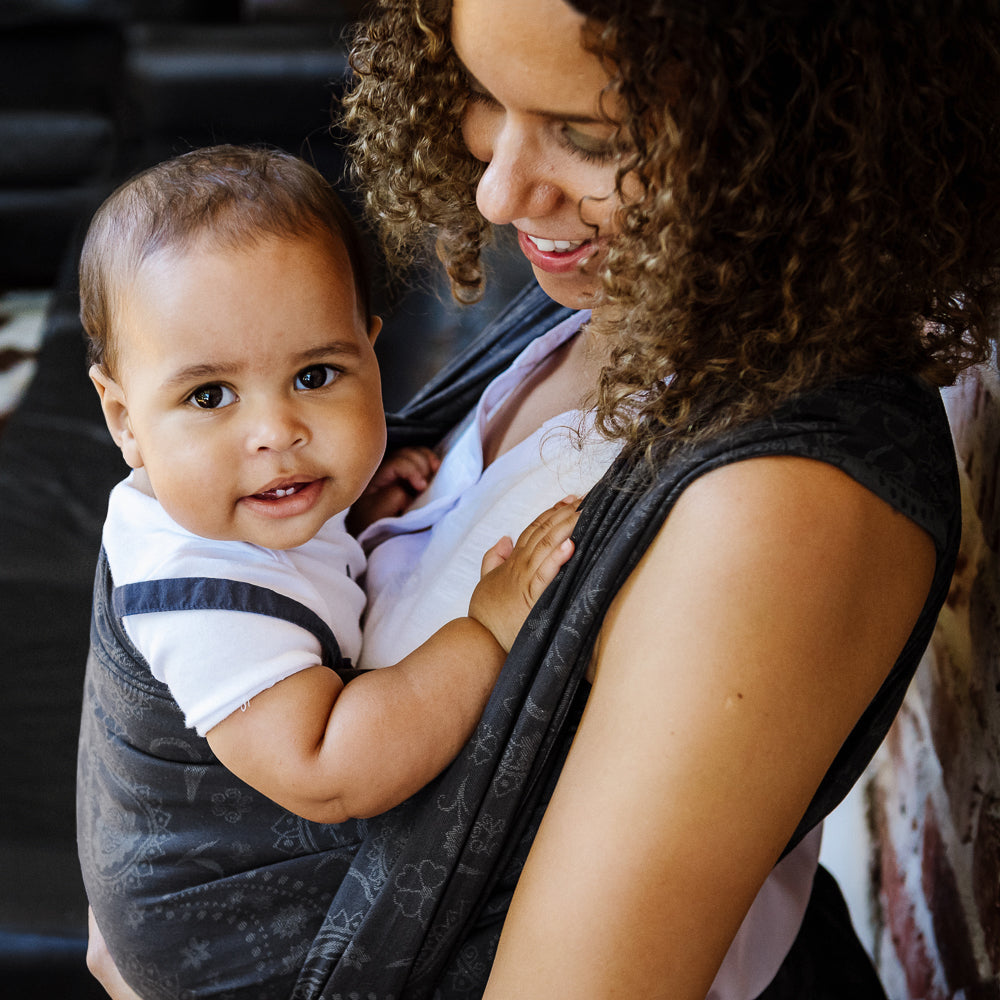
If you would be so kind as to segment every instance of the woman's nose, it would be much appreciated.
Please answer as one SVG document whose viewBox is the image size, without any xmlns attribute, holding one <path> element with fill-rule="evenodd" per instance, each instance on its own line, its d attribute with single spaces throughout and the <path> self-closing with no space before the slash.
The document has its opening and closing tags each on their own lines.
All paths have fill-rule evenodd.
<svg viewBox="0 0 1000 1000">
<path fill-rule="evenodd" d="M 486 169 L 477 186 L 477 208 L 487 220 L 498 225 L 504 225 L 520 220 L 541 220 L 555 210 L 560 201 L 560 188 L 545 173 L 544 164 L 540 152 L 516 124 L 508 123 L 496 127 L 488 146 L 488 155 L 479 157 L 486 162 Z"/>
</svg>

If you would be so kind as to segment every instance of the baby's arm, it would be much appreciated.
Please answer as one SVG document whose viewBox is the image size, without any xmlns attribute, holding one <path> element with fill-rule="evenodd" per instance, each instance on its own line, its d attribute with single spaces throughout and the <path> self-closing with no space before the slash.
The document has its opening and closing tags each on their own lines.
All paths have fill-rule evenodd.
<svg viewBox="0 0 1000 1000">
<path fill-rule="evenodd" d="M 425 489 L 440 465 L 440 459 L 433 450 L 423 447 L 405 447 L 394 450 L 386 456 L 364 491 L 348 512 L 347 523 L 349 530 L 356 535 L 369 525 L 380 518 L 398 516 L 407 509 L 415 497 Z"/>
<path fill-rule="evenodd" d="M 561 502 L 533 521 L 512 548 L 508 538 L 493 547 L 484 559 L 483 576 L 470 603 L 470 616 L 447 623 L 415 651 L 393 666 L 363 674 L 345 687 L 334 672 L 322 666 L 304 669 L 254 697 L 245 711 L 236 711 L 208 732 L 207 740 L 219 760 L 244 781 L 292 812 L 317 822 L 336 822 L 379 814 L 409 798 L 449 764 L 470 736 L 484 708 L 513 638 L 535 601 L 572 553 L 571 533 L 577 519 L 576 502 Z"/>
</svg>

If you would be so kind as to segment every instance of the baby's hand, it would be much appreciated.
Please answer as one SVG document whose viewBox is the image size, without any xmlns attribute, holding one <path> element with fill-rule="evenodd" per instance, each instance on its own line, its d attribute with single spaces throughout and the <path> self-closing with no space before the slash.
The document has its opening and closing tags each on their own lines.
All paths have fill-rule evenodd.
<svg viewBox="0 0 1000 1000">
<path fill-rule="evenodd" d="M 361 496 L 352 506 L 348 514 L 347 523 L 349 530 L 356 535 L 373 522 L 383 517 L 399 516 L 408 508 L 414 498 L 427 487 L 440 465 L 440 459 L 431 449 L 422 447 L 406 447 L 395 450 L 386 456 Z"/>
<path fill-rule="evenodd" d="M 484 555 L 481 579 L 471 598 L 469 615 L 490 630 L 504 649 L 509 652 L 515 638 L 535 602 L 573 552 L 573 543 L 570 537 L 579 516 L 577 497 L 567 497 L 535 519 L 521 534 L 516 545 L 505 535 Z"/>
</svg>

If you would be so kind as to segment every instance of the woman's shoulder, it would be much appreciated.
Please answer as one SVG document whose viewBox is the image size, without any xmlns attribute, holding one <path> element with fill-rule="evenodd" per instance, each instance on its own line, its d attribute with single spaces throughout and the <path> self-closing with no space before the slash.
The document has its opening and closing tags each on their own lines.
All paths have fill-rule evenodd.
<svg viewBox="0 0 1000 1000">
<path fill-rule="evenodd" d="M 921 379 L 903 375 L 882 374 L 848 378 L 801 393 L 784 404 L 772 416 L 722 434 L 687 453 L 684 473 L 693 479 L 706 471 L 758 456 L 787 456 L 811 459 L 837 469 L 930 533 L 939 551 L 950 548 L 956 540 L 959 491 L 956 461 L 947 416 L 938 390 Z M 658 473 L 670 479 L 679 473 L 667 463 Z"/>
<path fill-rule="evenodd" d="M 848 378 L 794 397 L 774 418 L 780 434 L 786 434 L 795 453 L 833 465 L 930 533 L 940 549 L 955 542 L 960 501 L 957 465 L 948 419 L 939 390 L 918 377 L 887 374 Z"/>
<path fill-rule="evenodd" d="M 726 627 L 734 651 L 763 648 L 776 637 L 826 636 L 820 644 L 782 647 L 789 663 L 817 663 L 832 650 L 831 672 L 846 660 L 867 693 L 844 717 L 856 721 L 834 766 L 830 768 L 789 845 L 793 844 L 829 811 L 867 763 L 890 723 L 927 641 L 950 580 L 960 532 L 960 502 L 954 453 L 940 393 L 920 380 L 881 376 L 846 380 L 801 394 L 766 419 L 737 427 L 684 450 L 675 450 L 641 488 L 609 490 L 594 498 L 596 518 L 581 523 L 578 553 L 589 554 L 585 533 L 611 535 L 593 546 L 595 564 L 611 556 L 618 562 L 600 575 L 620 587 L 618 606 L 633 602 L 642 614 L 620 619 L 635 633 L 646 619 L 650 647 L 664 634 L 713 636 Z M 685 613 L 667 621 L 677 594 L 685 595 Z M 640 463 L 632 463 L 633 487 L 642 484 Z M 870 653 L 881 642 L 879 656 Z"/>
<path fill-rule="evenodd" d="M 634 453 L 623 453 L 588 497 L 577 532 L 580 572 L 592 567 L 612 590 L 623 581 L 681 501 L 690 509 L 695 503 L 726 506 L 734 490 L 751 489 L 762 500 L 761 516 L 782 516 L 794 502 L 801 514 L 811 497 L 827 505 L 826 517 L 850 516 L 851 504 L 861 504 L 872 517 L 880 505 L 911 520 L 931 537 L 937 557 L 939 584 L 944 587 L 956 556 L 961 529 L 961 506 L 957 466 L 946 414 L 938 391 L 921 380 L 907 377 L 874 376 L 848 379 L 800 394 L 768 417 L 721 432 L 706 440 L 663 452 L 651 463 Z M 758 458 L 783 459 L 779 462 L 751 462 Z M 836 512 L 830 505 L 844 503 Z"/>
</svg>

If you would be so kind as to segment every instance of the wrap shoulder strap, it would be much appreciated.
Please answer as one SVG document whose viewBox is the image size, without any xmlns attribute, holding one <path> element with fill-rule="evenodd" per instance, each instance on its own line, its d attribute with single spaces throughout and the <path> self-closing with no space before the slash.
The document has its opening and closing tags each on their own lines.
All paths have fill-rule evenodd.
<svg viewBox="0 0 1000 1000">
<path fill-rule="evenodd" d="M 227 610 L 264 615 L 286 621 L 305 629 L 318 640 L 323 651 L 324 664 L 335 670 L 346 681 L 359 673 L 342 654 L 336 637 L 329 625 L 317 614 L 299 601 L 259 585 L 223 578 L 199 577 L 176 577 L 137 582 L 114 587 L 111 598 L 114 614 L 120 619 L 131 615 L 172 611 Z"/>
</svg>

